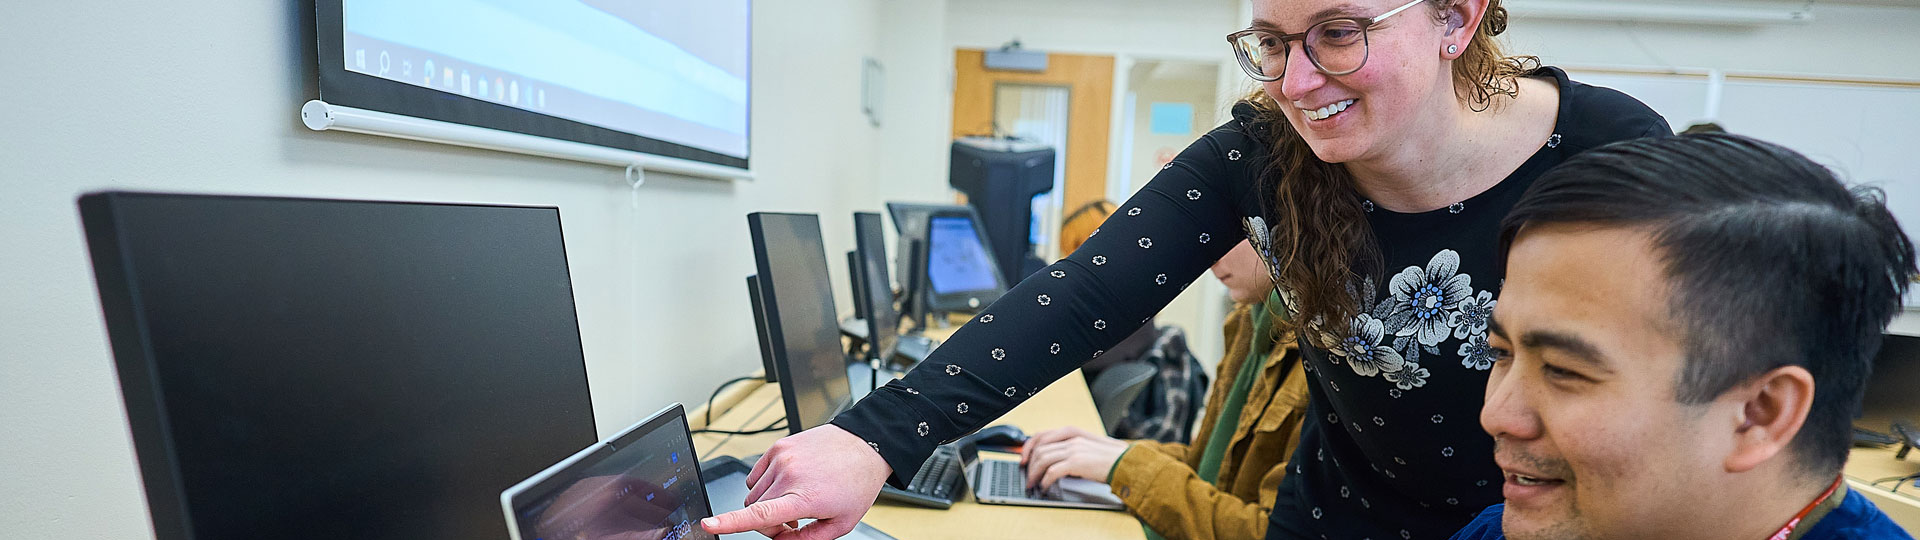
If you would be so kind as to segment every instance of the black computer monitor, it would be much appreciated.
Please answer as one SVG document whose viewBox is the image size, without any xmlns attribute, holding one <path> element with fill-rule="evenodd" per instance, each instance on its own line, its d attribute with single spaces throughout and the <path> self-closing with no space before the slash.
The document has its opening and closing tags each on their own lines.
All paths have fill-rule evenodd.
<svg viewBox="0 0 1920 540">
<path fill-rule="evenodd" d="M 746 279 L 747 286 L 763 367 L 763 377 L 766 382 L 778 382 L 779 378 L 772 355 L 772 347 L 768 330 L 763 298 L 757 275 L 749 275 Z"/>
<path fill-rule="evenodd" d="M 316 539 L 506 539 L 498 495 L 502 490 L 597 440 L 558 210 L 554 208 L 121 193 L 84 195 L 79 204 L 156 538 L 166 540 L 245 538 Z"/>
<path fill-rule="evenodd" d="M 972 312 L 989 305 L 1006 291 L 1006 286 L 991 255 L 991 251 L 976 214 L 969 208 L 936 211 L 929 215 L 926 235 L 927 309 L 935 311 Z"/>
<path fill-rule="evenodd" d="M 1884 434 L 1893 434 L 1892 426 L 1896 421 L 1920 428 L 1920 392 L 1914 392 L 1915 387 L 1920 385 L 1920 337 L 1895 334 L 1884 334 L 1884 340 L 1873 364 L 1871 374 L 1863 390 L 1860 414 L 1853 424 L 1857 428 Z"/>
<path fill-rule="evenodd" d="M 910 242 L 916 240 L 925 241 L 927 220 L 930 215 L 937 211 L 967 208 L 961 205 L 888 202 L 886 205 L 897 235 L 896 249 L 902 253 L 906 253 L 905 246 Z M 896 273 L 905 281 L 906 277 L 911 275 L 909 271 L 910 261 L 906 258 L 901 258 L 896 265 Z"/>
<path fill-rule="evenodd" d="M 846 251 L 846 260 L 849 270 L 848 274 L 851 290 L 854 311 L 853 318 L 864 320 L 870 315 L 865 311 L 868 302 L 866 298 L 866 286 L 864 272 L 860 270 L 861 266 L 859 250 Z"/>
<path fill-rule="evenodd" d="M 900 313 L 892 303 L 893 291 L 887 265 L 882 218 L 878 213 L 856 212 L 854 218 L 857 264 L 851 273 L 860 276 L 855 282 L 864 287 L 864 291 L 857 291 L 854 295 L 867 323 L 869 350 L 870 357 L 884 361 L 891 357 L 898 340 Z"/>
<path fill-rule="evenodd" d="M 847 363 L 841 351 L 840 335 L 818 215 L 758 212 L 747 215 L 749 226 L 774 363 L 777 371 L 790 431 L 796 433 L 825 423 L 852 403 L 851 388 L 847 375 Z"/>
</svg>

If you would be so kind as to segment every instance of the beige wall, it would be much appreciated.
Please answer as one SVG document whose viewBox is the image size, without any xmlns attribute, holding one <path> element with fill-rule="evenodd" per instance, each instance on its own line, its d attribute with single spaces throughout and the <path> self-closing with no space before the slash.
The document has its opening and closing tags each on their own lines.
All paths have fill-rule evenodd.
<svg viewBox="0 0 1920 540">
<path fill-rule="evenodd" d="M 694 405 L 723 380 L 759 367 L 740 278 L 753 270 L 743 214 L 761 209 L 820 212 L 830 253 L 851 249 L 851 209 L 879 209 L 883 197 L 918 193 L 943 171 L 898 172 L 903 161 L 927 159 L 928 144 L 895 153 L 891 141 L 942 141 L 945 130 L 897 132 L 916 111 L 895 112 L 900 122 L 874 129 L 859 111 L 861 57 L 891 54 L 891 74 L 915 76 L 921 92 L 941 79 L 906 55 L 936 50 L 909 27 L 882 31 L 882 18 L 914 24 L 908 0 L 832 0 L 756 3 L 752 143 L 758 181 L 734 183 L 653 175 L 634 197 L 615 168 L 353 134 L 307 131 L 297 120 L 298 105 L 313 96 L 312 3 L 233 0 L 146 2 L 0 2 L 0 103 L 8 104 L 0 120 L 0 528 L 8 538 L 140 539 L 152 536 L 74 203 L 81 192 L 110 189 L 551 205 L 560 207 L 597 424 L 607 434 L 674 400 Z M 837 297 L 846 299 L 844 257 L 829 257 Z"/>
</svg>

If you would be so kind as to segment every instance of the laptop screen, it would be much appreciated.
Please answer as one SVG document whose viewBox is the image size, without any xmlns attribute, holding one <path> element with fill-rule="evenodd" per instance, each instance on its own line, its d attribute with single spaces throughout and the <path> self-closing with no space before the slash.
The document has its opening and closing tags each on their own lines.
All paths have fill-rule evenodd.
<svg viewBox="0 0 1920 540">
<path fill-rule="evenodd" d="M 699 540 L 716 538 L 697 527 L 697 520 L 713 515 L 699 475 L 699 466 L 681 408 L 676 406 L 601 444 L 512 498 L 513 511 L 521 540 L 555 540 L 585 538 L 641 538 L 667 540 Z"/>
</svg>

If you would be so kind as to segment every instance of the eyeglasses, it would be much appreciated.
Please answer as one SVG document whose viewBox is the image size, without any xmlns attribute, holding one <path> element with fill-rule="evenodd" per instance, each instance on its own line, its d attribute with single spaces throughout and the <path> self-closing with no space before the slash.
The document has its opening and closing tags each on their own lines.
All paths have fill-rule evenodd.
<svg viewBox="0 0 1920 540">
<path fill-rule="evenodd" d="M 1290 55 L 1290 41 L 1301 41 L 1309 60 L 1322 73 L 1335 76 L 1349 74 L 1359 70 L 1368 58 L 1367 30 L 1385 19 L 1427 0 L 1413 0 L 1403 5 L 1372 18 L 1356 17 L 1333 18 L 1316 23 L 1303 33 L 1287 34 L 1258 29 L 1248 29 L 1229 34 L 1227 39 L 1233 47 L 1239 64 L 1251 78 L 1264 82 L 1278 81 L 1284 75 Z"/>
</svg>

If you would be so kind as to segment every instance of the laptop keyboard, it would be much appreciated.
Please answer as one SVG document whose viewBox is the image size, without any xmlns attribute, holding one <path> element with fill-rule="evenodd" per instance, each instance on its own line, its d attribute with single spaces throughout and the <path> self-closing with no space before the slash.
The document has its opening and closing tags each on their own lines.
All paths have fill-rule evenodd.
<svg viewBox="0 0 1920 540">
<path fill-rule="evenodd" d="M 1040 491 L 1030 491 L 1026 489 L 1026 470 L 1016 462 L 993 460 L 980 462 L 987 468 L 991 481 L 986 483 L 990 495 L 997 498 L 1022 498 L 1044 500 L 1061 500 L 1061 492 L 1058 483 L 1048 490 Z"/>
<path fill-rule="evenodd" d="M 954 495 L 952 491 L 959 472 L 956 453 L 951 449 L 943 446 L 938 449 L 921 467 L 905 490 L 911 492 L 943 499 L 951 499 Z"/>
</svg>

